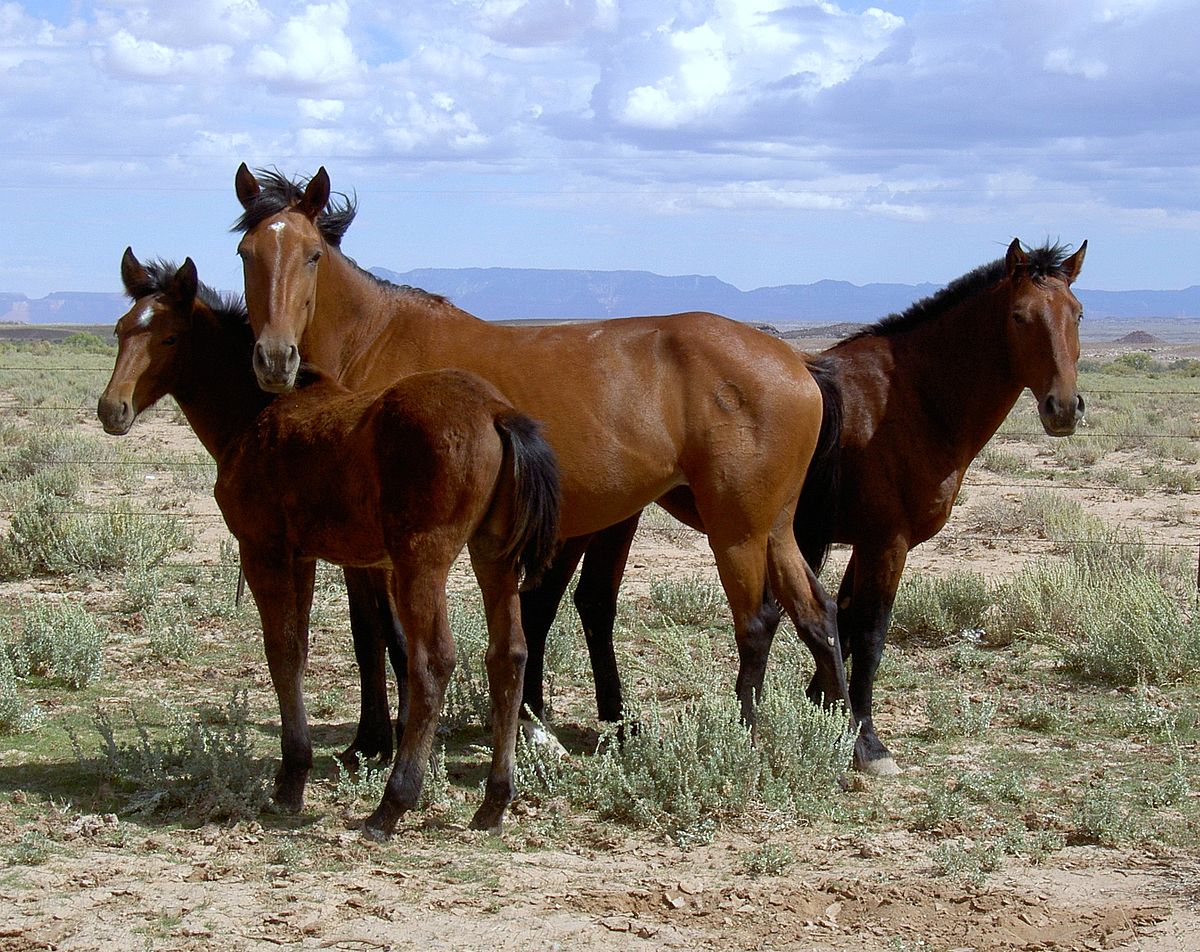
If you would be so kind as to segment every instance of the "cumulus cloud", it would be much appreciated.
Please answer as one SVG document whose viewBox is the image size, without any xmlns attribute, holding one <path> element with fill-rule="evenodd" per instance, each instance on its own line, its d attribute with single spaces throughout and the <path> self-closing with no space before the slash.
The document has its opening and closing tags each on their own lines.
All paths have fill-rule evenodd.
<svg viewBox="0 0 1200 952">
<path fill-rule="evenodd" d="M 194 50 L 179 50 L 151 40 L 138 39 L 123 28 L 110 38 L 101 59 L 108 70 L 123 77 L 177 83 L 201 79 L 221 70 L 232 58 L 233 52 L 231 47 L 216 45 Z"/>
<path fill-rule="evenodd" d="M 249 59 L 248 72 L 250 76 L 278 86 L 293 88 L 335 88 L 360 78 L 365 68 L 356 55 L 353 42 L 346 31 L 350 17 L 350 9 L 346 0 L 335 0 L 331 3 L 307 5 L 302 13 L 287 20 L 270 43 L 256 46 Z"/>
</svg>

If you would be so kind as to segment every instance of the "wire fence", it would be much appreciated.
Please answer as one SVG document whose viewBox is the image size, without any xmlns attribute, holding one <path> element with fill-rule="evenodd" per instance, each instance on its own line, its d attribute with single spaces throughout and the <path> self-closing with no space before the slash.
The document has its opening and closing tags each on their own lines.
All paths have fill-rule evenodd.
<svg viewBox="0 0 1200 952">
<path fill-rule="evenodd" d="M 1123 545 L 1155 549 L 1197 550 L 1197 585 L 1200 589 L 1200 543 L 1191 541 L 1151 540 L 1141 539 L 1139 523 L 1127 522 L 1136 539 L 1051 538 L 1027 533 L 945 530 L 934 538 L 947 543 L 1007 544 L 1050 549 L 1066 546 Z M 1070 493 L 1097 495 L 1128 496 L 1131 492 L 1128 486 L 1088 479 L 1075 470 L 1051 476 L 1038 472 L 1018 481 L 996 481 L 984 470 L 970 469 L 962 487 L 967 492 L 980 489 L 1022 491 L 1043 488 Z M 208 458 L 119 457 L 68 458 L 39 461 L 38 466 L 80 466 L 96 469 L 118 469 L 143 468 L 149 471 L 215 470 L 215 462 Z M 1117 432 L 1099 429 L 1080 429 L 1072 439 L 1078 441 L 1099 440 L 1129 443 L 1170 440 L 1197 441 L 1200 426 L 1192 426 L 1193 432 Z M 71 405 L 0 401 L 0 413 L 35 414 L 42 412 L 71 413 L 94 419 L 95 403 Z M 1087 388 L 1088 396 L 1200 397 L 1200 378 L 1195 389 Z M 185 513 L 151 510 L 137 510 L 118 513 L 138 518 L 175 520 L 209 527 L 223 521 L 219 513 Z M 110 369 L 84 365 L 34 366 L 0 366 L 0 372 L 23 371 L 107 375 Z M 1045 439 L 1041 430 L 1019 430 L 1002 427 L 989 445 Z M 112 508 L 71 508 L 59 508 L 56 512 L 74 517 L 114 517 Z M 172 561 L 161 566 L 173 570 L 190 571 L 216 568 L 221 563 Z M 169 402 L 139 414 L 180 416 L 179 410 Z M 11 520 L 23 514 L 23 509 L 0 509 L 0 518 Z M 1193 496 L 1190 491 L 1162 489 L 1168 495 Z"/>
</svg>

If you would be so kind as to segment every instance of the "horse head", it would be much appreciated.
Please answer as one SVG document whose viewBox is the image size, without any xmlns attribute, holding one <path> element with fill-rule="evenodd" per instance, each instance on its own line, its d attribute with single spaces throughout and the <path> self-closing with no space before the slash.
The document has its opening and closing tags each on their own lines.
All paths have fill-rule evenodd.
<svg viewBox="0 0 1200 952">
<path fill-rule="evenodd" d="M 1027 252 L 1015 239 L 1007 250 L 1005 262 L 1009 295 L 1007 325 L 1008 350 L 1016 375 L 1037 397 L 1039 415 L 1046 433 L 1052 436 L 1070 436 L 1084 417 L 1085 403 L 1077 388 L 1077 363 L 1080 353 L 1079 328 L 1083 308 L 1071 289 L 1081 269 L 1087 246 L 1086 240 L 1073 255 L 1065 256 L 1061 248 L 1054 247 Z"/>
<path fill-rule="evenodd" d="M 98 402 L 97 413 L 105 431 L 114 435 L 122 435 L 128 432 L 139 413 L 156 402 L 169 392 L 174 382 L 182 339 L 191 326 L 199 285 L 195 264 L 188 258 L 177 269 L 160 263 L 144 266 L 127 247 L 121 263 L 121 275 L 126 292 L 134 304 L 117 322 L 118 353 L 111 378 Z"/>
<path fill-rule="evenodd" d="M 294 388 L 300 363 L 299 344 L 315 312 L 320 261 L 328 249 L 319 221 L 330 199 L 330 179 L 323 166 L 302 188 L 273 173 L 266 189 L 243 162 L 235 177 L 236 192 L 245 212 L 237 225 L 244 233 L 238 247 L 244 271 L 246 305 L 256 341 L 253 353 L 253 367 L 261 389 L 270 392 L 285 392 Z"/>
</svg>

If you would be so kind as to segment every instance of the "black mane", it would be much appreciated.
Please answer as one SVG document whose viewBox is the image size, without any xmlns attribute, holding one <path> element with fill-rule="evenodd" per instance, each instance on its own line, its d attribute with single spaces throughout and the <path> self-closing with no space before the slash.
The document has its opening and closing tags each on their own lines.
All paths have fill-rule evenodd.
<svg viewBox="0 0 1200 952">
<path fill-rule="evenodd" d="M 983 265 L 956 279 L 934 294 L 916 302 L 903 312 L 890 315 L 850 336 L 847 341 L 864 336 L 886 336 L 903 332 L 923 323 L 934 315 L 954 306 L 996 284 L 1007 275 L 1005 259 L 1001 258 Z M 1021 247 L 1029 258 L 1025 269 L 1027 276 L 1033 279 L 1062 276 L 1062 267 L 1071 250 L 1067 246 L 1057 243 L 1035 248 Z"/>
<path fill-rule="evenodd" d="M 203 283 L 198 283 L 197 298 L 224 321 L 236 324 L 244 324 L 248 327 L 248 315 L 242 296 L 231 292 L 227 293 L 220 292 Z M 155 259 L 142 265 L 147 278 L 127 290 L 127 294 L 133 299 L 168 291 L 179 268 L 177 264 L 160 259 Z"/>
<path fill-rule="evenodd" d="M 268 218 L 293 206 L 302 198 L 309 179 L 289 179 L 277 169 L 257 169 L 254 174 L 260 184 L 260 190 L 230 230 L 245 233 L 251 230 Z M 337 249 L 350 264 L 381 286 L 401 292 L 418 294 L 431 299 L 437 304 L 450 304 L 446 297 L 409 285 L 398 285 L 380 277 L 361 267 L 341 250 L 341 241 L 357 214 L 357 197 L 336 192 L 341 201 L 331 198 L 314 223 L 329 246 Z"/>
<path fill-rule="evenodd" d="M 309 180 L 305 179 L 295 180 L 287 178 L 277 169 L 259 169 L 254 172 L 261 188 L 232 227 L 231 231 L 248 232 L 266 219 L 297 204 L 303 196 Z M 318 216 L 315 223 L 323 238 L 331 247 L 340 247 L 341 241 L 354 219 L 357 209 L 357 197 L 336 193 L 341 200 L 331 197 L 325 208 Z"/>
</svg>

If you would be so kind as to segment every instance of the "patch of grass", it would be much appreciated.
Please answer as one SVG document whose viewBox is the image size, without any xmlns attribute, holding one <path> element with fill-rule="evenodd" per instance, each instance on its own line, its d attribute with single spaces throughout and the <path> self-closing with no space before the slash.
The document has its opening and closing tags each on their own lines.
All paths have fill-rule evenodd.
<svg viewBox="0 0 1200 952">
<path fill-rule="evenodd" d="M 79 603 L 66 600 L 51 600 L 42 598 L 23 602 L 20 608 L 17 624 L 21 634 L 8 636 L 10 661 L 16 674 L 25 677 L 34 675 L 78 690 L 97 680 L 103 669 L 102 647 L 105 635 L 95 616 Z"/>
<path fill-rule="evenodd" d="M 92 724 L 101 738 L 101 772 L 125 800 L 125 812 L 142 815 L 179 811 L 202 821 L 255 817 L 268 802 L 268 766 L 256 754 L 251 743 L 247 692 L 235 691 L 225 708 L 212 717 L 174 712 L 165 740 L 155 738 L 134 713 L 131 725 L 137 740 L 124 742 L 117 739 L 117 727 L 108 713 L 99 710 Z M 86 760 L 78 740 L 73 738 L 78 758 Z"/>
<path fill-rule="evenodd" d="M 891 639 L 897 642 L 920 640 L 924 642 L 944 642 L 966 631 L 976 631 L 983 627 L 984 614 L 990 603 L 987 581 L 979 573 L 963 571 L 936 576 L 918 572 L 906 574 L 901 583 L 893 609 Z"/>
<path fill-rule="evenodd" d="M 195 536 L 177 516 L 140 514 L 122 502 L 103 512 L 79 514 L 54 495 L 45 494 L 15 515 L 7 533 L 0 541 L 0 578 L 17 579 L 46 574 L 59 575 L 82 571 L 99 572 L 124 569 L 133 564 L 159 564 L 171 553 L 190 548 Z"/>
<path fill-rule="evenodd" d="M 25 698 L 19 686 L 19 680 L 12 659 L 11 648 L 4 636 L 0 632 L 0 735 L 25 733 L 36 729 L 45 719 L 44 712 L 34 703 Z"/>
<path fill-rule="evenodd" d="M 946 691 L 931 691 L 927 697 L 926 710 L 930 733 L 937 738 L 969 737 L 976 738 L 984 736 L 989 729 L 997 710 L 997 704 L 989 698 L 983 697 L 975 699 L 962 689 L 953 689 Z"/>
<path fill-rule="evenodd" d="M 1140 681 L 1157 684 L 1194 679 L 1200 671 L 1200 613 L 1187 614 L 1156 580 L 1143 572 L 1111 571 L 1105 574 L 1104 585 L 1094 587 L 1092 602 L 1077 620 L 1078 626 L 1069 636 L 1054 636 L 1053 644 L 1065 668 L 1080 677 L 1111 684 L 1136 684 Z"/>
<path fill-rule="evenodd" d="M 729 615 L 728 604 L 723 590 L 719 584 L 694 576 L 681 578 L 659 577 L 650 581 L 650 601 L 652 609 L 668 624 L 703 627 L 727 624 Z"/>
<path fill-rule="evenodd" d="M 1069 839 L 1079 843 L 1091 843 L 1113 847 L 1122 845 L 1133 839 L 1137 831 L 1137 825 L 1132 810 L 1128 809 L 1114 790 L 1100 783 L 1093 783 L 1082 792 L 1073 810 L 1073 829 Z"/>
<path fill-rule="evenodd" d="M 742 872 L 753 877 L 764 876 L 782 876 L 796 863 L 794 852 L 788 844 L 768 842 L 741 854 Z"/>
</svg>

